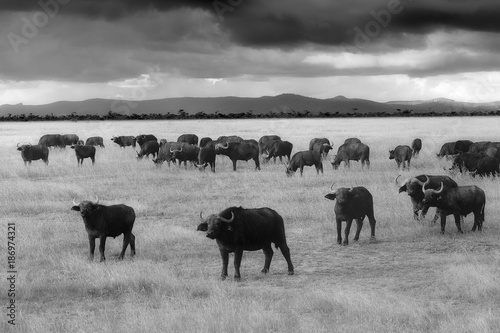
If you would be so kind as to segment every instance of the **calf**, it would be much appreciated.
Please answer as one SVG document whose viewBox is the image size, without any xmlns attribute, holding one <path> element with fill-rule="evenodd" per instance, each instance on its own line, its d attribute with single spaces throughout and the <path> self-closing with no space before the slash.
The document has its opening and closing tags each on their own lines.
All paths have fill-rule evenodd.
<svg viewBox="0 0 500 333">
<path fill-rule="evenodd" d="M 83 164 L 83 160 L 86 158 L 90 158 L 93 166 L 95 162 L 95 156 L 96 150 L 94 146 L 86 145 L 72 145 L 71 148 L 75 150 L 77 161 L 78 166 L 80 166 Z"/>
<path fill-rule="evenodd" d="M 375 239 L 375 229 L 376 221 L 374 217 L 373 200 L 371 193 L 364 187 L 339 188 L 333 192 L 333 183 L 331 187 L 332 192 L 326 195 L 325 198 L 332 200 L 337 200 L 334 209 L 336 215 L 337 237 L 337 243 L 339 244 L 348 245 L 348 238 L 353 218 L 355 219 L 357 224 L 357 230 L 354 238 L 354 242 L 358 240 L 365 216 L 368 216 L 371 229 L 371 239 Z M 342 221 L 346 221 L 345 235 L 343 243 L 342 242 L 341 229 Z"/>
<path fill-rule="evenodd" d="M 135 237 L 132 233 L 132 229 L 135 221 L 135 213 L 133 208 L 122 204 L 108 206 L 100 205 L 98 197 L 95 203 L 90 201 L 83 201 L 77 204 L 73 198 L 74 205 L 71 209 L 76 211 L 80 211 L 88 236 L 89 242 L 89 260 L 92 261 L 94 257 L 95 243 L 96 238 L 100 239 L 99 249 L 101 262 L 106 259 L 104 253 L 105 249 L 106 237 L 114 237 L 124 234 L 122 250 L 118 259 L 123 259 L 128 244 L 130 244 L 131 250 L 131 255 L 135 256 Z"/>
</svg>

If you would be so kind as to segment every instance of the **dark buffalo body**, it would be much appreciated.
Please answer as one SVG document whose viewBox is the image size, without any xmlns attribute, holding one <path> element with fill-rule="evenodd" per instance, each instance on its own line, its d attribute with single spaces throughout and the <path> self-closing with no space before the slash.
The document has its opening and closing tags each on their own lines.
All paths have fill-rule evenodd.
<svg viewBox="0 0 500 333">
<path fill-rule="evenodd" d="M 465 153 L 469 151 L 470 147 L 473 143 L 472 141 L 468 140 L 459 140 L 455 142 L 454 149 L 454 154 L 458 154 Z"/>
<path fill-rule="evenodd" d="M 142 147 L 143 144 L 150 141 L 158 141 L 156 137 L 157 136 L 155 136 L 151 134 L 141 134 L 135 137 L 135 138 L 140 147 Z"/>
<path fill-rule="evenodd" d="M 347 138 L 344 142 L 344 144 L 359 143 L 361 143 L 361 140 L 357 138 Z"/>
<path fill-rule="evenodd" d="M 420 138 L 416 138 L 412 141 L 411 148 L 413 152 L 413 156 L 415 156 L 419 155 L 419 153 L 422 147 L 422 142 Z"/>
<path fill-rule="evenodd" d="M 175 159 L 179 161 L 179 168 L 182 162 L 184 162 L 184 165 L 186 169 L 187 167 L 187 161 L 189 161 L 195 163 L 198 161 L 198 155 L 200 150 L 199 146 L 192 144 L 186 143 L 182 143 L 181 147 L 174 150 L 171 146 L 171 151 L 173 159 Z"/>
<path fill-rule="evenodd" d="M 369 146 L 365 144 L 361 143 L 355 143 L 353 144 L 345 144 L 341 145 L 338 149 L 337 154 L 334 158 L 332 165 L 335 170 L 337 169 L 342 161 L 344 162 L 345 166 L 350 167 L 350 160 L 361 161 L 362 169 L 366 163 L 368 168 L 370 164 L 369 158 L 370 152 Z"/>
<path fill-rule="evenodd" d="M 208 137 L 203 137 L 200 141 L 200 145 L 199 143 L 200 148 L 203 148 L 204 147 L 211 142 L 213 142 L 212 138 Z M 213 146 L 215 145 L 214 143 Z"/>
<path fill-rule="evenodd" d="M 48 163 L 49 150 L 47 146 L 43 145 L 30 145 L 32 144 L 21 145 L 17 144 L 17 150 L 22 152 L 20 153 L 25 165 L 27 164 L 31 164 L 31 161 L 41 159 L 45 164 L 49 164 Z"/>
<path fill-rule="evenodd" d="M 103 142 L 103 138 L 100 136 L 93 136 L 95 137 L 90 137 L 86 140 L 85 145 L 98 146 L 102 147 L 103 148 L 105 147 Z"/>
<path fill-rule="evenodd" d="M 337 200 L 334 209 L 336 217 L 337 237 L 337 243 L 339 244 L 348 245 L 348 238 L 351 226 L 353 220 L 356 220 L 357 228 L 354 240 L 355 241 L 359 240 L 359 236 L 362 228 L 364 217 L 368 217 L 371 229 L 371 239 L 375 238 L 375 229 L 376 221 L 374 217 L 373 200 L 371 193 L 364 187 L 358 186 L 360 187 L 343 188 L 339 188 L 334 192 L 328 194 L 324 197 L 330 200 Z M 343 243 L 341 233 L 342 225 L 342 221 L 347 221 Z"/>
<path fill-rule="evenodd" d="M 122 148 L 123 148 L 127 146 L 132 146 L 134 149 L 136 146 L 136 137 L 132 136 L 114 136 L 110 139 L 115 143 L 117 144 Z"/>
<path fill-rule="evenodd" d="M 457 187 L 458 185 L 453 179 L 448 176 L 440 175 L 420 175 L 418 176 L 406 179 L 403 184 L 399 188 L 399 193 L 406 192 L 410 196 L 413 207 L 413 215 L 415 220 L 419 219 L 419 213 L 421 210 L 421 217 L 424 218 L 426 214 L 429 207 L 424 207 L 423 202 L 424 197 L 423 186 L 427 180 L 426 188 L 433 189 L 438 189 L 442 183 L 446 188 L 453 187 Z M 434 217 L 432 221 L 433 223 L 438 219 L 439 210 L 437 209 Z"/>
<path fill-rule="evenodd" d="M 500 153 L 499 149 L 498 149 L 494 147 L 488 147 L 483 153 L 489 157 L 494 157 L 500 160 Z"/>
<path fill-rule="evenodd" d="M 198 136 L 194 134 L 183 134 L 178 137 L 177 142 L 182 142 L 194 145 L 198 145 Z"/>
<path fill-rule="evenodd" d="M 330 141 L 326 138 L 314 138 L 310 141 L 309 146 L 309 150 L 315 150 L 319 152 L 323 158 L 327 158 L 326 157 L 331 149 L 333 149 L 332 144 L 331 146 Z"/>
<path fill-rule="evenodd" d="M 499 174 L 500 174 L 500 163 L 498 159 L 494 157 L 485 157 L 477 161 L 476 166 L 472 173 L 473 176 L 478 175 L 482 177 L 488 176 L 492 176 L 494 177 Z"/>
<path fill-rule="evenodd" d="M 275 140 L 275 142 L 274 140 L 264 152 L 263 150 L 263 156 L 266 161 L 269 161 L 272 157 L 274 161 L 276 164 L 276 157 L 279 157 L 281 163 L 282 161 L 282 157 L 285 156 L 288 158 L 288 162 L 290 162 L 291 153 L 293 148 L 293 144 L 287 141 Z"/>
<path fill-rule="evenodd" d="M 171 142 L 165 142 L 160 146 L 159 150 L 158 155 L 156 159 L 153 159 L 153 161 L 157 166 L 161 166 L 165 160 L 167 162 L 169 167 L 171 162 L 175 162 L 172 151 L 176 149 L 180 149 L 182 147 L 183 143 Z"/>
<path fill-rule="evenodd" d="M 208 238 L 216 240 L 222 259 L 222 267 L 221 278 L 224 279 L 228 276 L 228 269 L 229 253 L 234 252 L 234 264 L 235 272 L 234 279 L 240 280 L 240 268 L 243 251 L 254 251 L 262 249 L 265 255 L 265 262 L 264 267 L 261 272 L 268 273 L 273 255 L 272 243 L 281 251 L 288 265 L 288 275 L 294 275 L 294 269 L 290 255 L 290 251 L 286 241 L 284 222 L 282 217 L 275 211 L 269 208 L 245 209 L 241 207 L 229 207 L 218 214 L 211 215 L 198 226 L 198 230 L 205 231 Z"/>
<path fill-rule="evenodd" d="M 82 165 L 85 158 L 90 158 L 92 162 L 92 165 L 94 165 L 95 161 L 96 148 L 94 146 L 88 145 L 72 145 L 71 148 L 75 150 L 77 161 L 78 166 Z"/>
<path fill-rule="evenodd" d="M 489 141 L 482 141 L 480 142 L 475 142 L 470 145 L 468 153 L 469 152 L 474 153 L 478 153 L 483 152 L 490 146 L 491 142 Z"/>
<path fill-rule="evenodd" d="M 200 171 L 205 171 L 205 169 L 209 164 L 212 172 L 215 172 L 215 164 L 216 156 L 215 149 L 212 147 L 204 147 L 199 149 L 198 157 L 198 161 L 194 164 Z"/>
<path fill-rule="evenodd" d="M 122 250 L 118 259 L 123 259 L 128 244 L 130 244 L 131 250 L 131 255 L 135 256 L 135 237 L 132 233 L 132 229 L 135 221 L 135 213 L 133 208 L 122 204 L 108 206 L 102 205 L 98 205 L 98 199 L 96 203 L 89 201 L 83 201 L 78 204 L 73 201 L 75 205 L 71 209 L 76 211 L 80 211 L 88 235 L 90 251 L 89 252 L 89 260 L 93 260 L 94 256 L 95 242 L 96 237 L 100 239 L 99 249 L 100 255 L 100 261 L 105 261 L 105 245 L 107 237 L 115 237 L 124 234 Z"/>
<path fill-rule="evenodd" d="M 439 153 L 437 153 L 437 157 L 440 158 L 451 156 L 455 154 L 455 142 L 450 142 L 443 144 L 441 148 Z"/>
<path fill-rule="evenodd" d="M 62 148 L 66 146 L 61 135 L 59 134 L 47 134 L 42 136 L 39 140 L 38 145 L 43 145 L 47 147 L 58 147 Z"/>
<path fill-rule="evenodd" d="M 475 185 L 472 186 L 461 186 L 449 188 L 445 188 L 442 186 L 437 190 L 424 187 L 425 197 L 423 201 L 424 205 L 434 206 L 440 209 L 441 219 L 441 233 L 444 234 L 446 222 L 446 216 L 453 214 L 458 231 L 458 232 L 463 233 L 460 222 L 460 216 L 466 216 L 471 213 L 474 213 L 474 223 L 472 231 L 478 230 L 481 231 L 484 220 L 485 196 L 484 191 Z"/>
<path fill-rule="evenodd" d="M 487 156 L 483 153 L 463 153 L 456 156 L 450 169 L 450 171 L 453 171 L 458 169 L 461 173 L 467 171 L 472 171 L 476 169 L 477 163 L 478 161 Z"/>
<path fill-rule="evenodd" d="M 409 146 L 405 145 L 398 145 L 394 150 L 390 150 L 389 153 L 389 159 L 394 159 L 396 162 L 398 168 L 398 170 L 402 164 L 403 171 L 405 168 L 405 164 L 406 164 L 408 171 L 410 168 L 410 164 L 412 156 L 412 150 Z"/>
<path fill-rule="evenodd" d="M 300 169 L 300 175 L 303 176 L 303 170 L 304 166 L 315 166 L 318 175 L 320 171 L 323 175 L 323 167 L 322 160 L 321 156 L 319 152 L 314 150 L 309 150 L 305 151 L 301 151 L 294 154 L 291 159 L 286 168 L 286 172 L 287 176 L 291 176 L 295 173 L 297 169 Z"/>
<path fill-rule="evenodd" d="M 62 135 L 61 135 L 64 146 L 68 145 L 70 146 L 78 143 L 79 139 L 78 135 L 74 134 L 64 134 Z"/>
<path fill-rule="evenodd" d="M 233 136 L 221 136 L 215 141 L 215 145 L 219 144 L 234 143 L 232 142 L 239 143 L 243 141 L 243 138 L 240 137 L 235 135 L 231 135 Z"/>
<path fill-rule="evenodd" d="M 268 145 L 277 140 L 281 141 L 281 137 L 277 135 L 265 135 L 260 138 L 258 142 L 260 154 L 262 154 L 266 148 L 267 150 L 269 146 Z"/>
<path fill-rule="evenodd" d="M 253 159 L 255 163 L 255 168 L 260 171 L 259 151 L 258 144 L 244 140 L 240 142 L 227 142 L 224 144 L 219 143 L 215 145 L 215 150 L 216 154 L 220 154 L 228 156 L 231 160 L 233 164 L 233 170 L 236 171 L 236 165 L 238 160 L 242 160 L 247 161 Z"/>
<path fill-rule="evenodd" d="M 137 153 L 137 158 L 141 160 L 144 156 L 149 157 L 149 155 L 152 155 L 154 159 L 157 155 L 159 150 L 159 145 L 157 141 L 155 140 L 144 142 L 141 146 L 140 152 Z"/>
</svg>

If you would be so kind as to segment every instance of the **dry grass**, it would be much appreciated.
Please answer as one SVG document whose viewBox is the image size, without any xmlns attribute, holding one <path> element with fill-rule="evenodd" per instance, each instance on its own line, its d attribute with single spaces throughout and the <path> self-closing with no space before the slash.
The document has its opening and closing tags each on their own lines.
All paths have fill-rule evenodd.
<svg viewBox="0 0 500 333">
<path fill-rule="evenodd" d="M 487 192 L 486 219 L 482 233 L 471 233 L 472 216 L 466 217 L 463 235 L 459 235 L 450 218 L 444 235 L 439 234 L 439 226 L 413 220 L 409 198 L 404 194 L 398 194 L 393 181 L 398 172 L 393 161 L 388 160 L 388 150 L 399 144 L 409 144 L 414 137 L 422 137 L 424 146 L 421 155 L 403 175 L 441 174 L 450 161 L 437 161 L 434 154 L 444 142 L 466 137 L 476 141 L 492 138 L 500 122 L 498 118 L 399 119 L 340 119 L 212 121 L 2 123 L 0 127 L 2 138 L 0 174 L 0 211 L 3 221 L 17 223 L 18 278 L 18 332 L 333 332 L 500 332 L 500 251 L 498 214 L 499 180 L 456 177 L 459 184 L 476 184 Z M 335 172 L 325 161 L 325 175 L 317 176 L 313 168 L 305 168 L 304 177 L 287 178 L 281 165 L 267 164 L 257 173 L 252 162 L 239 162 L 236 174 L 227 158 L 218 156 L 216 173 L 200 173 L 192 168 L 155 168 L 150 160 L 136 161 L 132 148 L 120 149 L 109 140 L 111 135 L 150 133 L 173 141 L 181 133 L 197 133 L 200 137 L 236 134 L 249 139 L 275 133 L 294 144 L 294 151 L 306 149 L 311 138 L 325 136 L 334 142 L 334 151 L 347 137 L 356 136 L 371 147 L 371 169 L 363 172 L 355 162 L 350 170 L 341 168 Z M 199 212 L 215 213 L 231 205 L 250 207 L 269 206 L 283 215 L 296 274 L 288 277 L 283 256 L 276 250 L 269 275 L 259 274 L 264 261 L 262 252 L 245 252 L 242 265 L 242 282 L 219 281 L 221 263 L 216 244 L 196 231 Z M 72 197 L 91 198 L 96 193 L 104 204 L 125 203 L 135 208 L 137 216 L 135 227 L 137 257 L 117 261 L 122 237 L 107 240 L 107 263 L 87 262 L 87 239 L 80 216 L 70 210 Z M 337 245 L 332 202 L 323 198 L 333 181 L 338 186 L 364 185 L 374 194 L 377 240 L 369 242 L 369 227 L 366 222 L 359 241 L 343 247 Z M 98 149 L 95 167 L 87 159 L 79 169 L 72 149 L 50 151 L 48 168 L 38 161 L 25 168 L 15 147 L 18 141 L 35 143 L 43 133 L 73 133 L 85 137 L 101 134 L 105 139 L 106 149 Z M 0 331 L 12 330 L 3 319 Z"/>
</svg>

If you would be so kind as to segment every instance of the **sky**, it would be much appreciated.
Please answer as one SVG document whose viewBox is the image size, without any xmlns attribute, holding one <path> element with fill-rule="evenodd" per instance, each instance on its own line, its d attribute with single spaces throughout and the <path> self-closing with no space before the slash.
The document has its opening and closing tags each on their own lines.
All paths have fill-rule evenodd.
<svg viewBox="0 0 500 333">
<path fill-rule="evenodd" d="M 255 97 L 292 93 L 317 98 L 330 98 L 340 95 L 377 101 L 425 100 L 439 98 L 478 103 L 500 101 L 500 0 L 197 0 L 161 1 L 155 0 L 0 0 L 0 104 L 44 104 L 62 100 L 74 101 L 97 98 L 145 100 L 172 97 L 207 97 L 230 96 Z"/>
</svg>

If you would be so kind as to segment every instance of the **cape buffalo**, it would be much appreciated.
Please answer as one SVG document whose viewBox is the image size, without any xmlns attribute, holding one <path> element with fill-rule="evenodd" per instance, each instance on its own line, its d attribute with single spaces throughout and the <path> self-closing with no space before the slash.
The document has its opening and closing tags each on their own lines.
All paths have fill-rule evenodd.
<svg viewBox="0 0 500 333">
<path fill-rule="evenodd" d="M 137 152 L 137 159 L 139 159 L 139 160 L 143 158 L 143 156 L 149 157 L 150 153 L 154 159 L 157 155 L 159 150 L 159 145 L 157 141 L 155 140 L 144 142 L 141 146 L 140 152 Z"/>
<path fill-rule="evenodd" d="M 484 151 L 490 146 L 491 142 L 489 141 L 482 141 L 480 142 L 475 142 L 470 145 L 469 150 L 468 152 L 475 153 L 479 153 Z"/>
<path fill-rule="evenodd" d="M 416 138 L 412 141 L 411 148 L 414 154 L 412 154 L 414 157 L 419 155 L 419 153 L 422 147 L 422 142 L 420 138 Z"/>
<path fill-rule="evenodd" d="M 211 142 L 213 142 L 212 138 L 208 137 L 203 137 L 200 141 L 200 145 L 199 143 L 200 148 L 203 148 L 204 147 Z"/>
<path fill-rule="evenodd" d="M 118 144 L 121 148 L 123 148 L 127 146 L 132 146 L 134 149 L 136 146 L 136 138 L 133 136 L 113 136 L 111 139 L 114 143 Z"/>
<path fill-rule="evenodd" d="M 466 216 L 472 212 L 474 215 L 474 223 L 472 231 L 478 230 L 481 231 L 484 220 L 485 194 L 483 190 L 476 186 L 461 186 L 449 188 L 445 188 L 442 183 L 439 190 L 431 189 L 427 189 L 425 185 L 423 187 L 424 193 L 424 197 L 423 201 L 424 205 L 434 206 L 440 209 L 441 221 L 441 233 L 444 234 L 446 222 L 446 216 L 452 214 L 454 215 L 456 225 L 459 233 L 463 233 L 460 223 L 460 216 Z"/>
<path fill-rule="evenodd" d="M 480 160 L 485 157 L 487 157 L 487 155 L 483 153 L 464 153 L 457 155 L 454 160 L 452 166 L 449 170 L 451 171 L 455 171 L 458 169 L 461 173 L 467 171 L 472 171 L 476 169 L 477 163 Z"/>
<path fill-rule="evenodd" d="M 64 134 L 62 135 L 61 135 L 64 146 L 68 145 L 70 146 L 78 143 L 79 139 L 79 137 L 75 134 Z"/>
<path fill-rule="evenodd" d="M 229 253 L 234 252 L 234 266 L 235 272 L 234 279 L 240 280 L 240 268 L 243 251 L 254 251 L 262 249 L 265 256 L 265 263 L 261 273 L 268 273 L 273 255 L 272 243 L 281 251 L 288 265 L 288 275 L 294 275 L 294 267 L 291 261 L 290 251 L 286 241 L 285 228 L 283 218 L 274 210 L 266 207 L 253 209 L 245 209 L 241 207 L 230 207 L 217 214 L 210 215 L 205 221 L 200 213 L 202 221 L 196 230 L 202 231 L 206 231 L 206 236 L 211 239 L 216 239 L 222 259 L 222 268 L 221 277 L 224 281 L 228 274 L 228 270 Z"/>
<path fill-rule="evenodd" d="M 293 144 L 287 141 L 276 140 L 271 142 L 270 146 L 264 151 L 262 153 L 263 158 L 267 161 L 268 161 L 272 158 L 273 158 L 275 163 L 276 163 L 276 157 L 279 157 L 280 161 L 281 162 L 282 162 L 282 158 L 283 156 L 287 156 L 288 160 L 288 162 L 290 162 L 290 158 L 293 147 Z"/>
<path fill-rule="evenodd" d="M 216 154 L 220 154 L 228 156 L 231 160 L 233 164 L 233 171 L 236 171 L 236 165 L 238 160 L 242 160 L 247 161 L 253 159 L 255 163 L 256 170 L 260 170 L 259 154 L 259 150 L 258 146 L 250 142 L 244 140 L 240 142 L 227 142 L 224 144 L 219 143 L 215 145 L 215 150 Z"/>
<path fill-rule="evenodd" d="M 319 152 L 314 150 L 309 150 L 305 151 L 301 151 L 294 154 L 288 164 L 286 164 L 286 172 L 287 176 L 291 176 L 295 173 L 298 168 L 300 168 L 300 175 L 303 176 L 303 170 L 304 166 L 315 166 L 318 175 L 320 171 L 323 175 L 323 167 L 322 160 L 321 156 Z"/>
<path fill-rule="evenodd" d="M 455 142 L 454 149 L 454 154 L 458 154 L 465 153 L 469 151 L 470 147 L 473 143 L 472 141 L 468 140 L 459 140 Z"/>
<path fill-rule="evenodd" d="M 100 205 L 98 196 L 95 203 L 91 201 L 83 201 L 77 204 L 73 198 L 73 206 L 71 210 L 80 211 L 88 235 L 90 251 L 89 252 L 89 260 L 92 261 L 94 257 L 95 241 L 96 237 L 100 239 L 99 249 L 101 262 L 106 259 L 104 253 L 105 249 L 106 237 L 114 237 L 124 234 L 122 250 L 118 259 L 123 259 L 128 244 L 130 244 L 131 250 L 131 255 L 135 256 L 135 237 L 132 233 L 132 229 L 135 221 L 135 213 L 133 208 L 122 204 L 108 206 Z"/>
<path fill-rule="evenodd" d="M 42 136 L 39 140 L 38 145 L 43 145 L 47 147 L 57 147 L 64 148 L 65 144 L 61 135 L 59 134 L 47 134 Z"/>
<path fill-rule="evenodd" d="M 348 238 L 350 231 L 352 220 L 355 219 L 357 224 L 357 228 L 354 241 L 358 240 L 365 216 L 368 216 L 371 229 L 371 239 L 375 239 L 375 229 L 376 221 L 374 217 L 373 200 L 371 193 L 366 188 L 361 186 L 348 188 L 339 188 L 333 191 L 333 183 L 331 187 L 332 192 L 326 195 L 325 198 L 332 200 L 337 200 L 334 209 L 336 217 L 337 235 L 337 243 L 339 244 L 348 245 Z M 345 234 L 343 244 L 341 233 L 342 221 L 346 221 Z"/>
<path fill-rule="evenodd" d="M 194 145 L 198 145 L 198 136 L 194 134 L 183 134 L 178 137 L 177 142 L 182 142 Z"/>
<path fill-rule="evenodd" d="M 99 146 L 103 148 L 105 147 L 103 142 L 103 138 L 100 136 L 93 136 L 95 137 L 90 137 L 86 140 L 85 145 Z"/>
<path fill-rule="evenodd" d="M 491 176 L 495 177 L 495 176 L 500 174 L 500 163 L 498 159 L 494 157 L 485 157 L 477 161 L 476 165 L 474 170 L 470 170 L 472 171 L 471 175 L 473 176 L 478 175 L 482 177 L 487 176 Z"/>
<path fill-rule="evenodd" d="M 398 145 L 394 150 L 390 150 L 389 153 L 389 159 L 394 159 L 396 162 L 398 168 L 398 170 L 402 164 L 403 171 L 405 168 L 405 163 L 406 165 L 408 170 L 410 169 L 410 165 L 412 154 L 412 150 L 409 146 L 405 145 Z"/>
<path fill-rule="evenodd" d="M 193 162 L 194 163 L 198 161 L 198 154 L 200 150 L 200 149 L 197 145 L 186 143 L 180 143 L 182 144 L 180 148 L 176 149 L 171 148 L 170 152 L 172 153 L 172 158 L 178 160 L 179 162 L 179 168 L 182 162 L 184 162 L 184 165 L 186 169 L 187 167 L 187 161 Z"/>
<path fill-rule="evenodd" d="M 369 158 L 370 152 L 370 147 L 362 143 L 355 143 L 353 144 L 344 144 L 339 147 L 337 153 L 334 157 L 334 161 L 331 163 L 334 170 L 337 170 L 341 162 L 343 161 L 346 167 L 350 168 L 350 160 L 361 161 L 362 168 L 363 170 L 365 163 L 368 168 L 370 164 Z"/>
<path fill-rule="evenodd" d="M 172 162 L 176 163 L 175 158 L 174 160 L 172 150 L 179 149 L 182 147 L 183 143 L 171 142 L 165 142 L 160 146 L 157 158 L 152 160 L 157 166 L 161 166 L 165 160 L 166 161 L 167 161 L 169 168 L 170 166 L 171 161 Z"/>
<path fill-rule="evenodd" d="M 361 140 L 357 138 L 347 138 L 344 142 L 344 144 L 359 143 L 361 143 Z"/>
<path fill-rule="evenodd" d="M 327 158 L 326 157 L 331 149 L 333 149 L 332 145 L 331 145 L 329 140 L 326 138 L 314 138 L 310 141 L 309 146 L 309 150 L 317 150 L 321 155 L 325 160 Z"/>
<path fill-rule="evenodd" d="M 205 169 L 209 164 L 212 172 L 215 172 L 215 164 L 216 156 L 215 149 L 212 147 L 204 147 L 199 149 L 198 157 L 198 161 L 196 163 L 195 161 L 195 166 L 201 171 L 205 171 Z"/>
<path fill-rule="evenodd" d="M 441 148 L 439 153 L 436 154 L 438 158 L 442 158 L 446 156 L 447 158 L 455 154 L 455 142 L 449 142 L 444 144 L 443 144 Z"/>
<path fill-rule="evenodd" d="M 42 159 L 42 161 L 48 166 L 48 160 L 49 150 L 47 146 L 43 145 L 30 145 L 32 144 L 21 145 L 21 147 L 18 143 L 17 147 L 17 151 L 21 151 L 21 156 L 26 166 L 27 163 L 31 165 L 31 161 L 36 160 Z"/>
<path fill-rule="evenodd" d="M 135 138 L 140 147 L 142 147 L 143 144 L 150 141 L 158 141 L 156 137 L 157 136 L 155 136 L 151 134 L 141 134 L 135 137 Z"/>
<path fill-rule="evenodd" d="M 261 154 L 262 154 L 267 147 L 268 149 L 268 143 L 270 143 L 277 140 L 281 141 L 281 137 L 277 135 L 265 135 L 260 138 L 258 142 L 260 155 Z"/>
<path fill-rule="evenodd" d="M 95 156 L 96 150 L 94 146 L 88 145 L 72 145 L 71 148 L 75 150 L 77 161 L 78 166 L 82 166 L 84 158 L 90 158 L 93 166 L 95 162 Z"/>
</svg>

